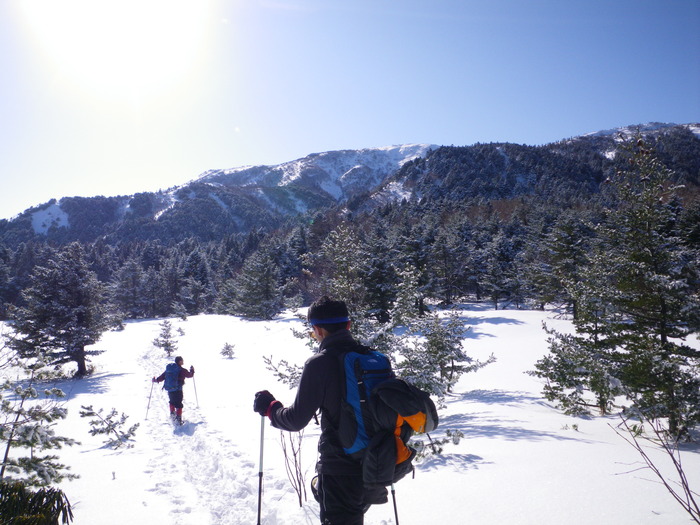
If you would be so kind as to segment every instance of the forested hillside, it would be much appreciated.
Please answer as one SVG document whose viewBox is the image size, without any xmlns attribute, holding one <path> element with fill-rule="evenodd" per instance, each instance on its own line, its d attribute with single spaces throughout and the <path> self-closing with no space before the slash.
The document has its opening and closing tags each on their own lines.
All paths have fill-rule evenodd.
<svg viewBox="0 0 700 525">
<path fill-rule="evenodd" d="M 634 130 L 590 135 L 539 147 L 504 144 L 479 144 L 467 147 L 439 147 L 405 164 L 371 192 L 353 194 L 341 202 L 286 217 L 256 208 L 244 222 L 234 218 L 218 200 L 205 197 L 212 189 L 202 180 L 174 192 L 183 197 L 169 213 L 154 214 L 165 194 L 139 194 L 131 197 L 129 218 L 114 223 L 122 197 L 64 198 L 59 205 L 69 215 L 70 228 L 56 224 L 39 234 L 32 228 L 30 212 L 0 224 L 0 316 L 7 318 L 12 308 L 26 304 L 22 292 L 31 287 L 33 271 L 58 257 L 72 241 L 81 243 L 82 262 L 104 289 L 105 303 L 121 319 L 217 312 L 269 319 L 287 304 L 302 304 L 343 281 L 351 300 L 379 320 L 387 320 L 399 295 L 410 285 L 419 308 L 428 300 L 448 304 L 466 297 L 490 301 L 496 309 L 505 303 L 531 306 L 554 302 L 574 306 L 570 290 L 598 243 L 598 231 L 613 210 L 625 205 L 615 184 L 616 174 L 632 167 L 631 160 L 640 148 L 653 154 L 670 172 L 664 184 L 663 205 L 669 210 L 671 223 L 662 226 L 684 247 L 696 253 L 700 246 L 700 208 L 698 196 L 700 173 L 700 141 L 689 126 L 652 126 L 637 138 Z M 230 205 L 238 210 L 246 208 L 247 198 L 236 199 L 237 188 L 230 189 Z"/>
</svg>

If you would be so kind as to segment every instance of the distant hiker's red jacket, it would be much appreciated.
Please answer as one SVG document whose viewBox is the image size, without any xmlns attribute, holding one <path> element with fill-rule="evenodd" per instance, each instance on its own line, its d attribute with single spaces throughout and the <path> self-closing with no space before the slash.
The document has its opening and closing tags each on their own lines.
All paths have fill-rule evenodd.
<svg viewBox="0 0 700 525">
<path fill-rule="evenodd" d="M 181 365 L 178 376 L 178 386 L 181 388 L 184 384 L 186 378 L 192 378 L 194 375 L 194 370 L 191 372 L 183 367 Z M 164 372 L 154 380 L 158 383 L 164 381 L 165 377 L 165 372 Z"/>
</svg>

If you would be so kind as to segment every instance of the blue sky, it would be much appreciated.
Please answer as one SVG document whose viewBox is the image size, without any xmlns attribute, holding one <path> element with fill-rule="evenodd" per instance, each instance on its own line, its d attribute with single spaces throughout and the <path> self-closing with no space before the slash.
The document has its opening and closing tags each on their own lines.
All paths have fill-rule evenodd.
<svg viewBox="0 0 700 525">
<path fill-rule="evenodd" d="M 348 2 L 318 0 L 3 0 L 0 4 L 0 218 L 8 218 L 29 207 L 63 196 L 116 195 L 163 189 L 192 180 L 207 169 L 288 162 L 314 152 L 415 143 L 457 145 L 501 141 L 537 145 L 603 129 L 655 121 L 681 123 L 700 122 L 700 0 L 571 0 L 545 1 L 499 0 L 423 1 L 355 0 Z"/>
</svg>

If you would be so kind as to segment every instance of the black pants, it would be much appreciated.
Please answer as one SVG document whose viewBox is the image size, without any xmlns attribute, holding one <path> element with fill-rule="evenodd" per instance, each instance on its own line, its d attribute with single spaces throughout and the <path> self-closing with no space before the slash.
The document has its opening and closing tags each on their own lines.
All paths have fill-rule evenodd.
<svg viewBox="0 0 700 525">
<path fill-rule="evenodd" d="M 325 474 L 318 474 L 318 489 L 321 525 L 362 525 L 364 514 L 364 490 L 362 476 L 337 476 Z"/>
<path fill-rule="evenodd" d="M 170 405 L 171 405 L 178 409 L 183 409 L 183 390 L 178 390 L 176 391 L 169 391 L 168 393 Z"/>
</svg>

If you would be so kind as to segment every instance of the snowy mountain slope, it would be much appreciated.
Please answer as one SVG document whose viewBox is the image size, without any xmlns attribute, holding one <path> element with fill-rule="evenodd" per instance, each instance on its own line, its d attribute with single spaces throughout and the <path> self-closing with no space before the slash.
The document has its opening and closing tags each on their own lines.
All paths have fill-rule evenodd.
<svg viewBox="0 0 700 525">
<path fill-rule="evenodd" d="M 295 394 L 276 381 L 261 359 L 264 355 L 302 365 L 310 351 L 290 330 L 299 323 L 290 312 L 271 322 L 253 322 L 227 316 L 196 316 L 184 321 L 172 319 L 175 329 L 183 328 L 177 353 L 196 368 L 195 381 L 188 380 L 185 389 L 185 418 L 189 423 L 175 430 L 168 421 L 166 394 L 149 382 L 170 360 L 150 343 L 160 333 L 159 321 L 128 322 L 124 331 L 107 333 L 96 347 L 107 351 L 94 359 L 96 373 L 86 380 L 65 382 L 69 418 L 59 424 L 58 432 L 81 440 L 82 445 L 58 451 L 82 478 L 61 484 L 74 506 L 77 524 L 169 523 L 177 525 L 232 525 L 256 523 L 261 420 L 252 410 L 253 392 L 266 387 L 287 405 Z M 460 312 L 465 325 L 472 327 L 464 343 L 470 356 L 482 359 L 493 353 L 498 361 L 476 373 L 464 376 L 440 413 L 441 422 L 432 439 L 442 439 L 448 429 L 461 431 L 465 437 L 457 444 L 446 445 L 443 455 L 431 457 L 418 465 L 416 475 L 397 484 L 397 503 L 401 525 L 436 523 L 450 525 L 512 523 L 520 525 L 601 524 L 630 525 L 672 525 L 688 522 L 681 508 L 647 470 L 640 470 L 640 457 L 614 431 L 616 417 L 575 418 L 562 415 L 541 398 L 539 381 L 525 374 L 546 351 L 546 335 L 540 327 L 543 320 L 560 331 L 571 327 L 570 322 L 559 317 L 556 312 L 493 310 L 475 304 Z M 285 472 L 279 433 L 266 423 L 264 429 L 263 525 L 318 524 L 318 505 L 312 500 L 299 507 Z M 102 446 L 102 437 L 88 436 L 88 421 L 78 416 L 79 406 L 90 404 L 108 410 L 114 407 L 130 416 L 128 424 L 140 422 L 133 448 L 114 451 Z M 316 458 L 317 426 L 311 422 L 303 439 L 302 460 L 310 480 Z M 683 464 L 693 487 L 700 487 L 700 449 L 695 445 L 683 447 Z M 391 504 L 372 507 L 366 517 L 366 525 L 396 524 Z M 218 353 L 226 342 L 235 345 L 235 359 L 226 359 Z M 666 474 L 671 472 L 663 456 L 649 450 Z M 688 343 L 700 349 L 700 341 L 693 339 Z M 150 394 L 150 408 L 145 419 Z"/>
<path fill-rule="evenodd" d="M 664 136 L 663 161 L 671 169 L 680 173 L 683 182 L 697 188 L 700 181 L 700 124 L 649 124 L 593 133 L 542 146 L 507 144 L 479 144 L 461 147 L 440 147 L 420 144 L 318 153 L 276 166 L 252 166 L 208 171 L 186 184 L 163 191 L 113 197 L 66 197 L 37 206 L 8 221 L 0 221 L 0 240 L 11 246 L 34 240 L 48 240 L 59 243 L 76 240 L 92 242 L 99 238 L 111 243 L 156 239 L 167 241 L 193 237 L 203 240 L 216 240 L 232 233 L 246 233 L 254 229 L 272 229 L 298 214 L 330 209 L 370 210 L 389 204 L 423 199 L 490 202 L 527 196 L 547 200 L 563 191 L 584 199 L 598 191 L 600 184 L 614 168 L 614 152 L 619 134 L 628 136 L 639 131 L 655 140 Z"/>
<path fill-rule="evenodd" d="M 431 145 L 404 145 L 380 148 L 370 148 L 359 150 L 345 150 L 311 154 L 303 158 L 275 166 L 260 166 L 208 171 L 196 181 L 230 187 L 303 187 L 311 191 L 324 193 L 338 203 L 345 201 L 354 195 L 370 191 L 377 187 L 388 175 L 394 172 L 407 162 L 426 155 L 431 149 L 438 147 Z M 308 210 L 308 206 L 300 205 L 296 211 L 303 212 Z"/>
<path fill-rule="evenodd" d="M 422 199 L 462 202 L 471 201 L 477 202 L 506 200 L 527 196 L 546 201 L 560 194 L 587 196 L 597 193 L 600 185 L 615 169 L 615 152 L 622 138 L 629 139 L 639 134 L 651 143 L 660 142 L 659 153 L 664 164 L 679 175 L 682 182 L 697 186 L 700 182 L 700 124 L 681 125 L 652 123 L 644 125 L 628 126 L 584 135 L 537 147 L 512 144 L 477 144 L 465 147 L 440 147 L 419 161 L 407 164 L 383 183 L 359 208 L 366 210 L 405 200 L 418 201 Z"/>
<path fill-rule="evenodd" d="M 76 240 L 91 241 L 98 237 L 121 239 L 127 237 L 170 239 L 193 235 L 202 238 L 219 238 L 232 232 L 246 232 L 256 228 L 272 227 L 287 217 L 313 210 L 334 206 L 358 195 L 370 192 L 405 163 L 428 153 L 433 145 L 402 145 L 389 147 L 319 153 L 276 166 L 258 166 L 209 171 L 186 184 L 155 193 L 141 193 L 129 196 L 83 198 L 67 197 L 29 209 L 10 221 L 0 221 L 0 237 L 14 243 L 37 237 L 58 240 Z"/>
</svg>

